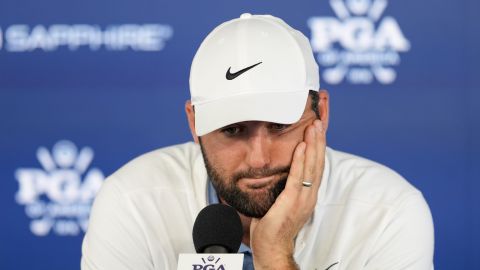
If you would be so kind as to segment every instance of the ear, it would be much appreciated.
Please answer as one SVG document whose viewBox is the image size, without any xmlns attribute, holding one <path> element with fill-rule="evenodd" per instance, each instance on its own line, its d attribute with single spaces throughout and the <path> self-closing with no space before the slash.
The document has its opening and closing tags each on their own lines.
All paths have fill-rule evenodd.
<svg viewBox="0 0 480 270">
<path fill-rule="evenodd" d="M 187 100 L 185 104 L 185 110 L 187 117 L 191 134 L 196 144 L 197 143 L 198 145 L 199 142 L 197 134 L 196 136 L 195 123 L 195 114 L 194 109 L 192 105 L 190 100 Z"/>
<path fill-rule="evenodd" d="M 320 116 L 320 120 L 322 121 L 324 130 L 328 130 L 329 116 L 329 95 L 327 91 L 328 90 L 319 90 L 319 98 L 318 105 Z"/>
</svg>

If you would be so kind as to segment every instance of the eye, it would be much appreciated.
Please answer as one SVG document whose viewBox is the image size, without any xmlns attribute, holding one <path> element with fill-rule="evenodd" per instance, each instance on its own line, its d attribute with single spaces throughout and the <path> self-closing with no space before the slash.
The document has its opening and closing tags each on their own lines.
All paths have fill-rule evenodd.
<svg viewBox="0 0 480 270">
<path fill-rule="evenodd" d="M 221 132 L 227 136 L 231 137 L 234 136 L 238 135 L 242 132 L 242 128 L 239 126 L 228 126 L 226 127 L 221 129 Z"/>
<path fill-rule="evenodd" d="M 288 128 L 289 127 L 291 126 L 287 124 L 271 123 L 273 124 L 270 124 L 269 128 L 274 131 L 282 131 Z"/>
</svg>

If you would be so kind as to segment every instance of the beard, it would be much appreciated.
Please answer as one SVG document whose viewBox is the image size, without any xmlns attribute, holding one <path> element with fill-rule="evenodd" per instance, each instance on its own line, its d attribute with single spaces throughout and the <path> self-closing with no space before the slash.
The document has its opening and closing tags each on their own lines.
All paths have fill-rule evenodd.
<svg viewBox="0 0 480 270">
<path fill-rule="evenodd" d="M 260 218 L 264 216 L 273 204 L 280 193 L 284 190 L 290 168 L 290 166 L 271 168 L 260 168 L 258 169 L 250 168 L 246 170 L 236 172 L 230 177 L 223 175 L 218 168 L 209 161 L 207 157 L 201 141 L 200 142 L 201 149 L 208 175 L 219 197 L 223 199 L 227 204 L 233 207 L 239 212 L 248 217 Z M 240 189 L 237 184 L 241 178 L 258 178 L 271 176 L 275 175 L 284 175 L 272 185 L 262 188 L 266 190 L 259 192 L 247 192 Z"/>
</svg>

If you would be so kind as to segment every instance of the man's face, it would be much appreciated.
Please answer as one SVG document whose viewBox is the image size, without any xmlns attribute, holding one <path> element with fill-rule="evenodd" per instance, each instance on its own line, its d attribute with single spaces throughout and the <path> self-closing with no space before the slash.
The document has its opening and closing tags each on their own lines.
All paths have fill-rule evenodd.
<svg viewBox="0 0 480 270">
<path fill-rule="evenodd" d="M 246 216 L 255 217 L 263 217 L 275 201 L 278 195 L 283 191 L 287 179 L 294 150 L 297 145 L 304 140 L 304 132 L 307 126 L 312 124 L 316 117 L 315 113 L 311 110 L 310 96 L 301 119 L 296 123 L 289 125 L 278 124 L 269 122 L 251 121 L 236 123 L 216 130 L 201 137 L 200 143 L 208 174 L 220 198 Z"/>
</svg>

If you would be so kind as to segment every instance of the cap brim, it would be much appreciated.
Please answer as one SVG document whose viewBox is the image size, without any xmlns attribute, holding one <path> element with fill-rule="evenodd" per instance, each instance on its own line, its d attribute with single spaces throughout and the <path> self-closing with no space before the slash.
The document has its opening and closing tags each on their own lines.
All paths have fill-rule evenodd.
<svg viewBox="0 0 480 270">
<path fill-rule="evenodd" d="M 278 123 L 283 124 L 291 124 L 297 122 L 303 114 L 308 96 L 308 91 L 303 90 L 291 92 L 268 92 L 251 94 L 239 95 L 223 98 L 205 103 L 194 104 L 195 110 L 195 127 L 197 136 L 202 136 L 220 128 L 235 123 L 246 121 L 261 121 Z"/>
</svg>

